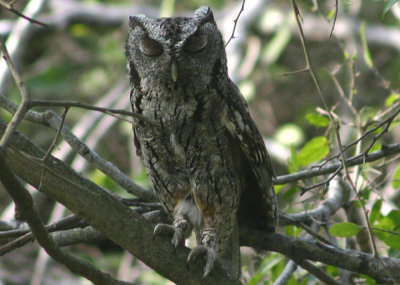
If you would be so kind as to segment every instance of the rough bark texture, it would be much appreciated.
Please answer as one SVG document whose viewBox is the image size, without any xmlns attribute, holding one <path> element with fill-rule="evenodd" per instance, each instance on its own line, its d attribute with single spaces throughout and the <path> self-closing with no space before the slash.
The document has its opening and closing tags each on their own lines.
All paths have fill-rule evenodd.
<svg viewBox="0 0 400 285">
<path fill-rule="evenodd" d="M 44 175 L 40 191 L 64 205 L 115 243 L 126 249 L 149 266 L 165 277 L 179 284 L 240 284 L 240 282 L 228 279 L 220 266 L 216 267 L 205 280 L 201 280 L 203 266 L 201 261 L 194 262 L 188 271 L 186 264 L 186 259 L 189 252 L 189 248 L 179 247 L 174 254 L 174 249 L 170 242 L 159 238 L 152 239 L 153 230 L 149 222 L 113 197 L 111 193 L 79 175 L 62 162 L 52 157 L 47 161 L 48 169 Z M 42 169 L 34 162 L 34 158 L 40 158 L 44 157 L 44 152 L 21 134 L 14 134 L 10 146 L 6 153 L 6 160 L 16 174 L 24 180 L 35 187 L 39 186 Z M 0 133 L 4 132 L 6 125 L 4 121 L 0 120 Z"/>
<path fill-rule="evenodd" d="M 86 221 L 105 236 L 129 251 L 163 276 L 179 284 L 240 284 L 240 282 L 228 279 L 219 264 L 205 280 L 201 280 L 203 265 L 201 261 L 195 262 L 188 271 L 185 260 L 189 252 L 189 248 L 179 247 L 174 254 L 173 247 L 169 241 L 158 238 L 152 239 L 153 230 L 149 222 L 121 203 L 109 193 L 97 185 L 76 173 L 62 162 L 51 157 L 48 164 L 53 174 L 47 173 L 42 184 L 42 192 L 62 203 Z M 305 259 L 322 262 L 351 271 L 368 275 L 382 281 L 388 282 L 388 276 L 382 268 L 378 260 L 369 254 L 351 250 L 347 250 L 329 246 L 319 242 L 290 237 L 278 234 L 266 234 L 262 232 L 250 231 L 242 228 L 240 232 L 240 245 L 248 246 L 281 253 L 294 260 Z M 44 152 L 23 135 L 16 133 L 13 137 L 6 158 L 7 162 L 18 176 L 34 186 L 38 186 L 41 174 L 41 169 L 27 154 L 33 157 L 43 157 Z M 381 257 L 394 277 L 400 280 L 400 259 Z M 6 123 L 0 119 L 0 134 L 4 133 Z"/>
</svg>

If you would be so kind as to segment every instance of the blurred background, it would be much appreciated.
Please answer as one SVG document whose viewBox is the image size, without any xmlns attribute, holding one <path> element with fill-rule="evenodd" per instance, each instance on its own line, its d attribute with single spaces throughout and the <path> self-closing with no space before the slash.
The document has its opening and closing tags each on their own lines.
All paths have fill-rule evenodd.
<svg viewBox="0 0 400 285">
<path fill-rule="evenodd" d="M 33 25 L 3 8 L 0 9 L 0 36 L 6 40 L 7 47 L 33 99 L 75 101 L 103 107 L 129 110 L 129 89 L 124 50 L 129 15 L 142 13 L 153 17 L 182 15 L 190 17 L 199 6 L 210 5 L 225 41 L 231 37 L 242 2 L 230 0 L 200 1 L 167 0 L 163 1 L 37 0 L 26 1 L 17 0 L 12 7 L 45 23 L 48 27 Z M 327 114 L 313 82 L 308 72 L 294 72 L 304 69 L 306 62 L 290 0 L 248 0 L 238 20 L 234 36 L 227 47 L 230 76 L 239 87 L 249 104 L 251 114 L 266 141 L 277 176 L 296 171 L 314 161 L 300 161 L 294 158 L 314 137 L 327 137 L 328 152 L 318 155 L 317 161 L 337 152 Z M 335 1 L 298 0 L 308 51 L 326 102 L 340 122 L 343 145 L 352 142 L 375 121 L 379 120 L 382 112 L 398 101 L 400 84 L 400 4 L 396 4 L 385 12 L 385 1 L 338 1 L 337 17 L 332 37 L 330 35 L 336 12 Z M 105 114 L 72 107 L 65 121 L 75 134 L 104 158 L 111 162 L 139 184 L 149 187 L 145 173 L 134 151 L 130 124 Z M 0 284 L 89 284 L 86 280 L 73 275 L 51 260 L 34 244 L 29 244 L 0 258 Z M 100 244 L 71 246 L 70 250 L 120 279 L 135 281 L 139 284 L 172 284 L 115 245 L 105 242 Z M 285 257 L 272 253 L 266 257 L 243 247 L 244 280 L 251 284 L 272 284 L 285 266 Z M 74 152 L 68 144 L 61 140 L 53 154 L 96 183 L 123 196 L 129 197 L 122 187 Z M 379 193 L 365 196 L 371 205 L 380 197 L 385 196 L 382 217 L 399 206 L 398 184 L 392 184 L 397 165 L 395 161 L 372 176 Z M 281 210 L 292 213 L 315 207 L 324 199 L 324 193 L 318 188 L 300 197 L 298 187 L 285 185 L 276 188 Z M 25 121 L 17 128 L 45 150 L 50 146 L 56 133 L 46 126 Z M 37 205 L 45 222 L 56 221 L 68 212 L 60 205 L 34 191 Z M 20 103 L 20 96 L 3 60 L 0 64 L 0 94 L 16 104 Z M 0 220 L 13 220 L 14 210 L 10 198 L 0 187 Z M 374 147 L 379 150 L 380 145 L 400 141 L 400 128 L 394 123 L 389 132 Z M 297 272 L 290 284 L 312 284 L 316 280 L 305 272 Z M 1 103 L 0 117 L 8 122 L 12 116 Z M 334 276 L 338 274 L 337 269 L 328 267 L 327 271 Z M 293 229 L 285 229 L 287 234 L 300 235 Z M 51 108 L 61 116 L 63 108 Z M 34 111 L 44 111 L 50 108 L 41 106 Z M 399 253 L 394 248 L 390 254 L 395 256 Z"/>
</svg>

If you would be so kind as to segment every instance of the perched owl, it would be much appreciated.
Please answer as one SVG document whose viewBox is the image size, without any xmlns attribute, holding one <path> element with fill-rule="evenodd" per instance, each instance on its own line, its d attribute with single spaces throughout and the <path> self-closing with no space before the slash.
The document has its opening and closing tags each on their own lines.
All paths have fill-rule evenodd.
<svg viewBox="0 0 400 285">
<path fill-rule="evenodd" d="M 221 35 L 217 28 L 212 12 L 208 6 L 197 9 L 193 17 L 160 18 L 154 19 L 141 15 L 130 17 L 130 30 L 126 45 L 127 68 L 132 86 L 131 101 L 133 111 L 144 116 L 147 120 L 136 120 L 133 127 L 136 150 L 143 161 L 152 186 L 162 205 L 173 219 L 172 225 L 160 224 L 156 226 L 154 234 L 171 234 L 174 246 L 181 245 L 194 229 L 197 239 L 197 245 L 188 255 L 188 263 L 200 256 L 205 256 L 204 278 L 210 272 L 217 257 L 221 259 L 224 268 L 231 277 L 239 278 L 241 274 L 238 227 L 244 227 L 273 232 L 277 222 L 277 207 L 272 182 L 273 170 L 262 138 L 250 116 L 244 99 L 235 85 L 228 77 L 225 48 Z"/>
</svg>

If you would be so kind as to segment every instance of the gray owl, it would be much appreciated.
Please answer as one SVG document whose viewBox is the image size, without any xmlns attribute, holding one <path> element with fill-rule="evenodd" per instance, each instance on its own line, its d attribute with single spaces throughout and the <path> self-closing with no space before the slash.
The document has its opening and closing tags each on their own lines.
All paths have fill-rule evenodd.
<svg viewBox="0 0 400 285">
<path fill-rule="evenodd" d="M 246 103 L 239 90 L 228 76 L 225 48 L 221 35 L 217 28 L 212 12 L 209 7 L 202 7 L 195 12 L 194 17 L 181 17 L 152 19 L 142 15 L 130 17 L 130 30 L 126 45 L 127 66 L 132 89 L 130 101 L 134 112 L 141 114 L 147 121 L 136 120 L 133 127 L 135 147 L 144 164 L 152 186 L 162 205 L 173 219 L 172 225 L 159 224 L 155 227 L 154 234 L 170 234 L 174 247 L 182 244 L 192 231 L 196 233 L 197 245 L 188 255 L 188 263 L 202 255 L 205 259 L 204 278 L 210 272 L 217 257 L 221 260 L 224 268 L 231 277 L 239 278 L 241 273 L 238 227 L 245 227 L 270 232 L 274 232 L 277 221 L 277 205 L 272 182 L 273 170 L 262 138 L 248 111 Z"/>
</svg>

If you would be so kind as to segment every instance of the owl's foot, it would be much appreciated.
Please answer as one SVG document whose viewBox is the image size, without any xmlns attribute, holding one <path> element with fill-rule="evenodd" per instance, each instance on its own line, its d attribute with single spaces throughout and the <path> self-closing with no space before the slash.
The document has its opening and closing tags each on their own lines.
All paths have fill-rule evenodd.
<svg viewBox="0 0 400 285">
<path fill-rule="evenodd" d="M 153 232 L 153 238 L 157 235 L 168 236 L 172 236 L 171 242 L 174 246 L 176 249 L 178 245 L 185 243 L 184 242 L 185 238 L 184 233 L 184 229 L 172 226 L 173 225 L 165 224 L 161 224 L 161 223 L 156 225 Z"/>
<path fill-rule="evenodd" d="M 204 268 L 204 273 L 202 278 L 205 279 L 212 269 L 214 265 L 214 263 L 217 257 L 217 254 L 214 248 L 208 246 L 202 245 L 200 245 L 194 248 L 193 248 L 189 254 L 187 261 L 187 263 L 189 263 L 193 261 L 199 257 L 200 255 L 204 255 L 205 256 L 206 264 Z"/>
</svg>

